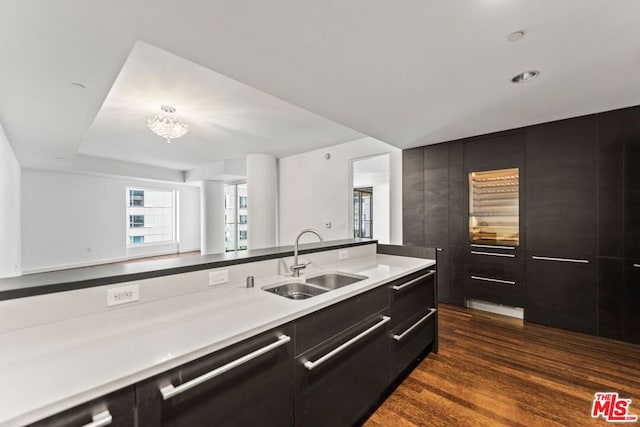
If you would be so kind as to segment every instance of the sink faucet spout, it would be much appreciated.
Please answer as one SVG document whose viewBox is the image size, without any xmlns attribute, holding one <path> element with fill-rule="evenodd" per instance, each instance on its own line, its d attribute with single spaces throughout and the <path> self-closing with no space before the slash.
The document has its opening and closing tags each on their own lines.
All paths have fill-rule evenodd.
<svg viewBox="0 0 640 427">
<path fill-rule="evenodd" d="M 295 241 L 294 248 L 294 259 L 293 264 L 290 268 L 291 272 L 292 272 L 294 277 L 299 277 L 300 270 L 305 268 L 309 263 L 304 263 L 300 264 L 298 259 L 299 255 L 299 240 L 303 234 L 308 233 L 315 234 L 319 239 L 321 243 L 324 243 L 324 239 L 319 232 L 313 229 L 303 229 L 298 235 Z"/>
</svg>

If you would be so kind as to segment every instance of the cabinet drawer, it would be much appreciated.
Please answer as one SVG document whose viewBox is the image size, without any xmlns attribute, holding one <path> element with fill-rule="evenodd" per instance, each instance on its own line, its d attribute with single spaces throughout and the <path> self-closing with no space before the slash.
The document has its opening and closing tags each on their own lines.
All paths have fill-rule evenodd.
<svg viewBox="0 0 640 427">
<path fill-rule="evenodd" d="M 134 425 L 134 417 L 135 397 L 134 388 L 130 387 L 115 392 L 50 417 L 30 425 L 32 427 L 55 427 L 84 426 L 93 422 L 104 420 L 104 426 L 108 425 L 112 427 L 129 427 Z M 111 423 L 107 424 L 109 416 L 111 419 Z"/>
<path fill-rule="evenodd" d="M 487 248 L 472 247 L 469 252 L 468 257 L 468 267 L 469 275 L 480 276 L 502 280 L 519 282 L 523 276 L 524 266 L 524 261 L 521 254 L 513 250 L 512 251 Z"/>
<path fill-rule="evenodd" d="M 345 426 L 355 425 L 381 396 L 389 382 L 389 359 L 388 318 L 385 311 L 381 311 L 336 337 L 330 339 L 296 358 L 295 365 L 295 425 L 304 427 Z"/>
<path fill-rule="evenodd" d="M 526 293 L 525 320 L 528 321 L 589 334 L 595 334 L 597 325 L 597 275 L 598 269 L 594 259 L 581 256 L 561 257 L 556 254 L 548 254 L 534 253 L 527 255 L 526 270 Z"/>
<path fill-rule="evenodd" d="M 391 328 L 394 328 L 417 313 L 427 308 L 435 307 L 435 280 L 436 274 L 435 270 L 423 270 L 418 273 L 391 283 L 389 287 L 391 294 Z"/>
<path fill-rule="evenodd" d="M 436 329 L 436 320 L 437 312 L 435 308 L 426 308 L 405 321 L 392 330 L 390 335 L 391 339 L 391 354 L 390 377 L 395 378 L 405 370 L 434 340 Z"/>
<path fill-rule="evenodd" d="M 465 295 L 467 299 L 477 299 L 502 304 L 521 307 L 524 303 L 524 258 L 518 251 L 495 248 L 472 247 L 468 255 L 468 267 L 465 279 Z"/>
<path fill-rule="evenodd" d="M 145 381 L 137 385 L 138 405 L 138 423 L 139 427 L 217 425 L 261 425 L 276 426 L 291 425 L 293 421 L 293 386 L 291 379 L 293 372 L 293 328 L 288 325 L 254 337 Z"/>
<path fill-rule="evenodd" d="M 342 332 L 349 327 L 362 321 L 388 307 L 388 296 L 386 286 L 375 289 L 356 296 L 305 317 L 295 323 L 295 354 L 298 355 Z"/>
</svg>

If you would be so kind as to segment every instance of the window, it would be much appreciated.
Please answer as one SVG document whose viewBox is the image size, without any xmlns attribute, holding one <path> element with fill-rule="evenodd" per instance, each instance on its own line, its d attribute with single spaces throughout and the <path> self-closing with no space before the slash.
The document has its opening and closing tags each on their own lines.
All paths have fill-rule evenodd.
<svg viewBox="0 0 640 427">
<path fill-rule="evenodd" d="M 129 218 L 129 227 L 132 228 L 144 227 L 144 215 L 130 215 Z"/>
<path fill-rule="evenodd" d="M 126 188 L 126 212 L 128 221 L 126 232 L 127 244 L 131 246 L 158 243 L 170 243 L 175 242 L 176 192 L 169 190 L 156 190 L 137 188 Z"/>
<path fill-rule="evenodd" d="M 247 225 L 248 221 L 247 208 L 248 199 L 247 196 L 247 184 L 234 184 L 225 186 L 225 250 L 228 252 L 243 250 L 247 250 Z"/>
<path fill-rule="evenodd" d="M 144 206 L 144 191 L 142 190 L 134 190 L 130 189 L 129 192 L 129 206 L 133 207 L 134 206 Z"/>
</svg>

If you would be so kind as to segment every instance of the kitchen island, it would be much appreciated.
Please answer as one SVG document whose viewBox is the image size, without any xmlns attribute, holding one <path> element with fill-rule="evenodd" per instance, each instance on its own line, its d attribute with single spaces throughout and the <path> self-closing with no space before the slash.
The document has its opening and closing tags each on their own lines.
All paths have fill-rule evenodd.
<svg viewBox="0 0 640 427">
<path fill-rule="evenodd" d="M 312 316 L 376 290 L 382 295 L 376 312 L 354 321 L 353 326 L 376 324 L 393 312 L 389 307 L 391 285 L 401 279 L 408 283 L 429 275 L 429 268 L 435 264 L 433 260 L 377 254 L 375 242 L 341 242 L 336 246 L 316 247 L 303 255 L 310 264 L 305 272 L 309 277 L 325 271 L 336 271 L 367 277 L 361 281 L 303 300 L 292 300 L 267 292 L 261 288 L 289 280 L 290 251 L 283 251 L 277 256 L 261 254 L 267 258 L 237 263 L 207 264 L 201 269 L 194 269 L 194 260 L 189 260 L 189 271 L 167 274 L 165 269 L 134 281 L 139 287 L 139 301 L 118 306 L 106 307 L 106 293 L 109 288 L 130 284 L 133 280 L 120 281 L 111 276 L 112 284 L 10 299 L 0 302 L 0 317 L 7 319 L 0 332 L 0 377 L 4 381 L 0 397 L 0 425 L 13 426 L 31 423 L 128 387 L 138 392 L 137 384 L 275 329 L 291 327 Z M 209 287 L 211 274 L 227 269 L 228 282 Z M 434 323 L 435 301 L 434 296 L 419 321 L 422 325 L 428 313 Z M 337 346 L 353 338 L 353 333 L 335 334 Z M 255 276 L 254 288 L 246 288 L 246 276 Z M 396 324 L 406 330 L 412 327 Z M 422 350 L 433 343 L 424 343 Z M 298 356 L 292 346 L 291 354 Z"/>
</svg>

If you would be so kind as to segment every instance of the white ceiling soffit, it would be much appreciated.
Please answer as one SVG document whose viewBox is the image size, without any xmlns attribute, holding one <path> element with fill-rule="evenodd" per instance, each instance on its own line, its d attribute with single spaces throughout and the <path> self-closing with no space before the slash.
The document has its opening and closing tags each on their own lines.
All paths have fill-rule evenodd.
<svg viewBox="0 0 640 427">
<path fill-rule="evenodd" d="M 354 0 L 349 2 L 280 0 L 265 1 L 229 0 L 150 1 L 106 0 L 3 0 L 0 16 L 0 119 L 21 161 L 36 163 L 75 155 L 84 136 L 99 136 L 88 130 L 136 41 L 141 40 L 364 134 L 403 148 L 617 108 L 640 104 L 640 79 L 634 77 L 640 66 L 640 2 L 636 0 L 552 0 L 518 1 L 510 0 L 410 1 Z M 221 125 L 212 118 L 215 105 L 208 107 L 204 124 L 193 117 L 192 132 L 172 145 L 210 151 L 215 138 L 202 138 L 196 131 L 214 131 L 251 146 L 248 137 L 265 138 L 259 119 L 249 128 L 235 132 L 235 126 Z M 148 157 L 135 158 L 136 163 L 153 158 L 157 165 L 183 168 L 194 164 L 190 154 L 174 154 L 159 137 Z M 542 71 L 537 79 L 518 85 L 509 82 L 515 74 L 533 69 Z M 138 155 L 148 142 L 129 140 L 131 152 L 116 154 L 126 160 Z M 178 101 L 170 101 L 186 121 L 196 111 Z M 87 142 L 86 149 L 107 155 L 114 154 L 96 140 Z M 110 105 L 109 100 L 104 104 L 115 109 L 104 117 L 106 124 L 129 106 Z M 507 34 L 524 29 L 525 37 L 515 42 L 507 42 Z M 139 117 L 154 113 L 156 106 L 149 102 Z M 105 135 L 119 135 L 119 129 L 104 129 Z M 160 69 L 153 77 L 168 77 L 167 71 Z M 124 130 L 133 126 L 129 121 L 122 123 Z M 292 129 L 295 134 L 305 134 L 304 129 Z M 80 81 L 87 89 L 70 85 Z"/>
<path fill-rule="evenodd" d="M 177 170 L 190 170 L 215 161 L 241 157 L 251 153 L 270 153 L 277 157 L 285 156 L 359 138 L 359 133 L 168 52 L 139 41 L 133 49 L 82 143 L 80 153 L 87 155 L 120 160 L 131 160 Z M 162 105 L 175 106 L 176 114 L 191 128 L 188 133 L 170 144 L 150 131 L 146 125 L 148 117 L 159 113 Z"/>
</svg>

